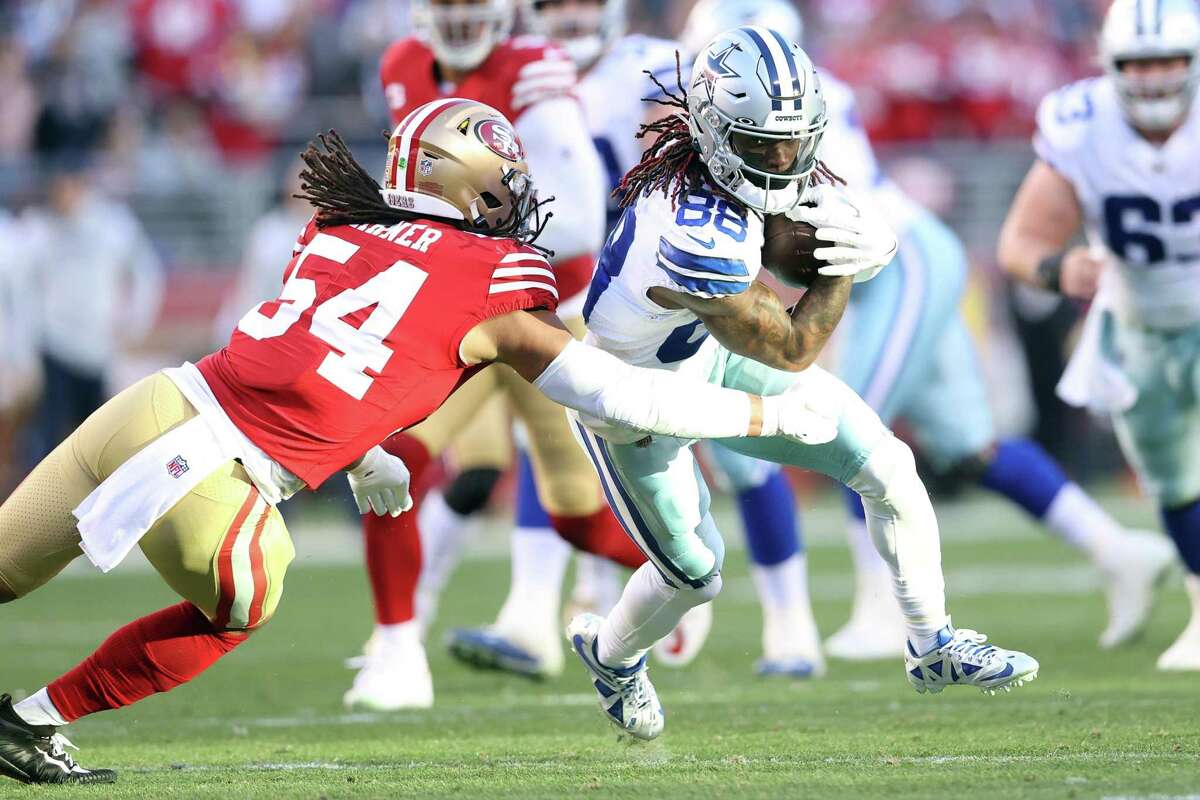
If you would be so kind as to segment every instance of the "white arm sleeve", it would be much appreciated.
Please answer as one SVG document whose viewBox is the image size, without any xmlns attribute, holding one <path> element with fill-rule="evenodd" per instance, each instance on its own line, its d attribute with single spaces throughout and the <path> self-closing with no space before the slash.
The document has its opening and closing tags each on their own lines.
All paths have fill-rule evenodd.
<svg viewBox="0 0 1200 800">
<path fill-rule="evenodd" d="M 572 340 L 535 381 L 534 385 L 551 399 L 592 419 L 617 424 L 645 432 L 684 438 L 718 438 L 747 436 L 751 419 L 751 397 L 743 392 L 712 385 L 663 370 L 635 367 L 597 348 Z"/>
<path fill-rule="evenodd" d="M 514 124 L 527 154 L 527 158 L 540 198 L 556 198 L 547 208 L 554 214 L 537 244 L 553 249 L 556 260 L 600 252 L 604 236 L 606 201 L 606 183 L 601 162 L 588 133 L 588 128 L 578 101 L 568 96 L 557 96 L 528 106 Z"/>
</svg>

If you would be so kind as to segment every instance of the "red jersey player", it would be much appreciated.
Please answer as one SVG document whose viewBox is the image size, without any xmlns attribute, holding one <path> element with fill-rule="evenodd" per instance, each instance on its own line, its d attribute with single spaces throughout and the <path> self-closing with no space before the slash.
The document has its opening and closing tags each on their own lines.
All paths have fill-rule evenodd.
<svg viewBox="0 0 1200 800">
<path fill-rule="evenodd" d="M 118 629 L 84 662 L 17 704 L 0 694 L 0 774 L 33 783 L 95 783 L 116 780 L 113 770 L 85 770 L 68 755 L 59 727 L 91 713 L 121 707 L 189 681 L 272 617 L 293 548 L 275 504 L 304 486 L 316 488 L 334 472 L 345 468 L 360 508 L 398 515 L 408 504 L 408 472 L 402 460 L 377 444 L 388 432 L 414 424 L 436 409 L 473 373 L 489 362 L 505 363 L 549 396 L 586 414 L 660 434 L 688 437 L 806 434 L 817 420 L 797 396 L 760 398 L 653 370 L 640 370 L 574 340 L 554 317 L 558 290 L 541 254 L 534 246 L 538 204 L 518 139 L 505 117 L 483 104 L 451 98 L 419 107 L 392 133 L 383 189 L 361 168 L 335 135 L 305 152 L 304 195 L 319 210 L 295 247 L 279 298 L 248 311 L 226 347 L 201 361 L 146 378 L 110 400 L 41 463 L 0 508 L 0 603 L 15 600 L 41 586 L 82 553 L 104 571 L 113 568 L 136 544 L 183 601 Z"/>
<path fill-rule="evenodd" d="M 558 609 L 561 577 L 571 550 L 554 532 L 581 548 L 633 568 L 645 561 L 608 508 L 594 471 L 560 412 L 504 370 L 494 370 L 468 385 L 452 402 L 411 433 L 410 450 L 435 458 L 448 450 L 458 472 L 445 490 L 416 495 L 417 513 L 397 520 L 368 517 L 364 521 L 365 547 L 377 622 L 361 668 L 344 700 L 348 707 L 381 710 L 430 706 L 434 689 L 421 636 L 431 621 L 439 592 L 469 535 L 469 517 L 484 508 L 495 483 L 511 460 L 511 413 L 523 424 L 531 466 L 517 474 L 537 476 L 537 482 L 518 480 L 517 508 L 533 512 L 520 514 L 512 540 L 512 585 L 495 625 L 481 631 L 454 631 L 450 651 L 471 663 L 512 668 L 541 678 L 559 673 L 564 662 Z M 578 337 L 584 332 L 581 310 L 605 226 L 605 176 L 575 92 L 575 65 L 562 49 L 539 37 L 511 37 L 514 0 L 416 0 L 412 20 L 420 36 L 394 42 L 381 58 L 380 82 L 394 122 L 422 103 L 451 93 L 491 104 L 510 116 L 522 140 L 543 197 L 555 196 L 554 212 L 539 242 L 549 249 L 560 294 L 559 316 Z"/>
</svg>

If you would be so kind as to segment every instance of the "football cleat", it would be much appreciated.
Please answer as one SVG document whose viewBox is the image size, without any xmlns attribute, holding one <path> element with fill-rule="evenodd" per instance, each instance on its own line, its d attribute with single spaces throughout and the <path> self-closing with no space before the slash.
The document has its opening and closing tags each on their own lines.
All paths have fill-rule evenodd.
<svg viewBox="0 0 1200 800">
<path fill-rule="evenodd" d="M 806 659 L 801 657 L 795 657 L 786 659 L 771 659 L 763 658 L 758 660 L 755 665 L 755 673 L 762 677 L 782 677 L 794 679 L 808 679 L 822 676 L 826 670 L 823 661 Z"/>
<path fill-rule="evenodd" d="M 904 650 L 908 680 L 918 693 L 938 693 L 948 686 L 973 686 L 988 694 L 993 694 L 1000 689 L 1007 691 L 1037 677 L 1039 665 L 1036 660 L 1024 653 L 1002 649 L 986 643 L 987 637 L 973 630 L 952 628 L 948 625 L 938 632 L 938 645 L 924 655 L 918 656 L 911 643 L 907 643 Z"/>
<path fill-rule="evenodd" d="M 1105 591 L 1108 609 L 1108 623 L 1099 640 L 1100 647 L 1107 649 L 1124 644 L 1140 634 L 1148 619 L 1155 599 L 1156 589 L 1176 559 L 1175 547 L 1164 537 L 1156 533 L 1139 531 L 1128 533 L 1114 550 L 1105 553 L 1105 561 L 1113 566 L 1105 569 Z"/>
<path fill-rule="evenodd" d="M 417 639 L 400 643 L 386 641 L 375 636 L 350 689 L 343 696 L 344 705 L 351 709 L 383 712 L 430 708 L 433 704 L 434 696 L 432 679 L 424 648 Z"/>
<path fill-rule="evenodd" d="M 664 666 L 678 668 L 690 664 L 701 651 L 711 629 L 713 617 L 712 602 L 706 602 L 689 610 L 669 635 L 655 644 L 652 650 L 656 662 Z"/>
<path fill-rule="evenodd" d="M 26 723 L 14 710 L 11 697 L 5 694 L 0 696 L 0 774 L 28 784 L 94 784 L 116 782 L 117 772 L 108 769 L 90 770 L 82 767 L 66 752 L 66 748 L 78 749 L 52 726 L 36 726 Z"/>
<path fill-rule="evenodd" d="M 1188 625 L 1178 638 L 1157 660 L 1157 669 L 1163 671 L 1200 671 L 1200 576 L 1186 575 L 1185 586 L 1191 601 L 1192 617 Z"/>
<path fill-rule="evenodd" d="M 763 648 L 764 657 L 757 662 L 755 668 L 757 674 L 764 677 L 776 676 L 797 679 L 817 678 L 825 675 L 826 667 L 821 651 L 818 633 L 811 610 L 806 603 L 801 606 L 768 612 L 764 609 Z"/>
<path fill-rule="evenodd" d="M 622 732 L 637 739 L 648 741 L 657 738 L 662 732 L 665 722 L 665 715 L 654 688 L 649 679 L 645 655 L 631 668 L 611 668 L 601 664 L 597 655 L 596 642 L 603 619 L 593 614 L 583 614 L 572 620 L 567 627 L 567 638 L 589 674 L 593 687 L 597 692 L 600 709 L 607 720 Z"/>
<path fill-rule="evenodd" d="M 556 639 L 553 648 L 535 648 L 531 643 L 503 633 L 494 626 L 478 628 L 457 628 L 448 632 L 445 641 L 449 653 L 459 661 L 474 668 L 507 672 L 524 677 L 540 680 L 561 674 L 563 663 L 561 647 Z"/>
</svg>

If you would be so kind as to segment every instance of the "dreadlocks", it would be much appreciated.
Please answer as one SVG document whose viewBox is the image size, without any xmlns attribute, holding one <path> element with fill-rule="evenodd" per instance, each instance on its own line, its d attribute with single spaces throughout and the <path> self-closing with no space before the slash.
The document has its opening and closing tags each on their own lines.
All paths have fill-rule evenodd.
<svg viewBox="0 0 1200 800">
<path fill-rule="evenodd" d="M 389 206 L 382 198 L 379 185 L 353 157 L 344 141 L 335 130 L 317 136 L 322 149 L 311 142 L 300 155 L 306 167 L 300 174 L 301 190 L 295 197 L 307 201 L 317 209 L 316 221 L 319 228 L 346 225 L 379 223 L 389 225 L 418 218 L 415 214 Z"/>
<path fill-rule="evenodd" d="M 705 182 L 706 177 L 697 147 L 693 141 L 688 121 L 689 112 L 686 91 L 683 86 L 679 51 L 676 51 L 676 91 L 669 90 L 649 70 L 643 71 L 658 88 L 665 99 L 650 97 L 642 99 L 673 109 L 673 113 L 659 120 L 641 125 L 636 135 L 639 140 L 656 134 L 654 141 L 644 152 L 639 162 L 623 178 L 613 193 L 622 208 L 628 207 L 641 195 L 660 191 L 676 205 L 686 191 Z M 819 183 L 846 183 L 822 162 L 818 161 L 813 173 L 813 181 Z M 719 187 L 713 186 L 711 190 L 727 198 L 736 204 L 741 202 Z"/>
<path fill-rule="evenodd" d="M 318 136 L 319 145 L 311 142 L 300 155 L 306 167 L 300 172 L 301 192 L 294 197 L 307 201 L 317 209 L 316 222 L 320 229 L 341 225 L 372 224 L 393 224 L 422 218 L 417 214 L 390 206 L 381 197 L 379 184 L 354 158 L 344 141 L 335 130 Z M 490 229 L 464 221 L 443 220 L 448 224 L 465 231 L 501 238 L 513 238 L 551 256 L 553 252 L 534 244 L 552 214 L 543 209 L 553 198 L 538 202 L 532 192 L 514 197 L 513 214 Z"/>
</svg>

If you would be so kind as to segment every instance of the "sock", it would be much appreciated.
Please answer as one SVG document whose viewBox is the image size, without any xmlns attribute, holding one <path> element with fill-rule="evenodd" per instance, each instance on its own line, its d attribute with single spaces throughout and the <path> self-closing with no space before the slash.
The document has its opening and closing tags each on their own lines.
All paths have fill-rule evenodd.
<svg viewBox="0 0 1200 800">
<path fill-rule="evenodd" d="M 808 590 L 806 554 L 796 553 L 786 560 L 768 566 L 753 564 L 751 568 L 752 577 L 765 614 L 769 615 L 791 609 L 802 607 L 807 608 L 810 604 Z"/>
<path fill-rule="evenodd" d="M 421 638 L 421 627 L 415 619 L 408 622 L 375 626 L 375 636 L 380 646 L 387 649 L 406 649 L 414 647 L 422 647 Z"/>
<path fill-rule="evenodd" d="M 927 493 L 916 472 L 913 455 L 906 445 L 890 435 L 872 451 L 866 465 L 846 484 L 860 494 L 865 514 L 866 525 L 878 552 L 890 568 L 894 593 L 904 617 L 910 640 L 922 646 L 932 640 L 936 642 L 936 633 L 950 622 L 945 606 L 944 580 L 941 568 L 940 544 L 937 521 Z"/>
<path fill-rule="evenodd" d="M 30 725 L 60 727 L 68 724 L 51 700 L 46 688 L 44 687 L 37 692 L 25 699 L 13 705 L 13 709 L 21 719 Z"/>
<path fill-rule="evenodd" d="M 760 486 L 740 490 L 736 496 L 743 521 L 750 558 L 756 564 L 766 566 L 780 564 L 803 550 L 803 544 L 798 533 L 794 496 L 786 477 L 781 469 L 774 469 Z"/>
<path fill-rule="evenodd" d="M 1162 517 L 1167 531 L 1173 540 L 1184 564 L 1191 576 L 1200 575 L 1200 499 L 1189 504 L 1168 509 L 1162 508 Z"/>
<path fill-rule="evenodd" d="M 1038 519 L 1042 519 L 1061 490 L 1069 482 L 1060 467 L 1039 445 L 1027 439 L 1008 439 L 997 444 L 993 457 L 980 478 L 980 485 L 1003 495 Z"/>
<path fill-rule="evenodd" d="M 845 491 L 846 504 L 850 515 L 847 525 L 847 536 L 858 583 L 874 585 L 880 573 L 887 573 L 889 568 L 876 549 L 866 525 L 865 512 L 860 497 L 847 487 Z"/>
<path fill-rule="evenodd" d="M 1061 487 L 1042 518 L 1042 522 L 1065 542 L 1087 553 L 1098 563 L 1104 563 L 1106 556 L 1115 551 L 1111 544 L 1125 535 L 1124 528 L 1089 496 L 1083 489 L 1073 482 L 1068 482 Z"/>
<path fill-rule="evenodd" d="M 510 589 L 496 620 L 496 627 L 508 632 L 523 631 L 533 628 L 557 627 L 563 579 L 572 551 L 571 546 L 548 527 L 519 527 L 513 530 L 511 541 L 511 566 Z"/>
<path fill-rule="evenodd" d="M 443 493 L 435 490 L 430 492 L 424 499 L 418 512 L 417 525 L 419 530 L 422 564 L 415 595 L 415 612 L 424 627 L 431 625 L 435 616 L 439 596 L 460 560 L 465 544 L 474 538 L 481 525 L 476 515 L 462 516 L 449 506 Z"/>
<path fill-rule="evenodd" d="M 680 589 L 668 584 L 654 566 L 648 563 L 636 570 L 629 580 L 619 601 L 602 623 L 596 644 L 597 656 L 602 664 L 614 668 L 634 666 L 656 642 L 670 634 L 688 610 L 713 599 L 721 589 L 721 579 L 718 573 L 708 585 L 699 589 Z"/>
<path fill-rule="evenodd" d="M 415 593 L 422 566 L 422 557 L 419 520 L 423 498 L 420 489 L 413 489 L 414 508 L 395 518 L 368 513 L 362 516 L 366 563 L 378 625 L 388 625 L 409 621 L 414 618 Z M 397 433 L 385 440 L 382 445 L 386 451 L 402 459 L 410 471 L 413 487 L 418 487 L 431 462 L 430 453 L 419 440 L 409 434 Z"/>
<path fill-rule="evenodd" d="M 194 678 L 246 639 L 246 632 L 218 631 L 197 607 L 185 601 L 139 619 L 114 632 L 94 653 L 69 672 L 49 684 L 46 693 L 63 721 L 70 722 L 97 712 L 127 706 L 156 693 L 168 691 Z"/>
<path fill-rule="evenodd" d="M 626 533 L 609 507 L 605 505 L 592 514 L 577 516 L 549 515 L 557 534 L 578 549 L 610 560 L 625 567 L 636 568 L 646 563 L 646 557 Z"/>
</svg>

